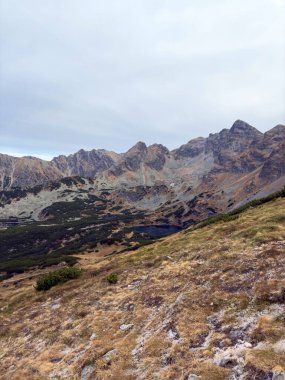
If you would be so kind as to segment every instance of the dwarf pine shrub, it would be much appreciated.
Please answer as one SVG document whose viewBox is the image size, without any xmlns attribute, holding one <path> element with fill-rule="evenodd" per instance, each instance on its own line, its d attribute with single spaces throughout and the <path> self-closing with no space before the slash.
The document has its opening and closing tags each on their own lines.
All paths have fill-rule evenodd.
<svg viewBox="0 0 285 380">
<path fill-rule="evenodd" d="M 37 281 L 35 288 L 38 291 L 46 291 L 52 287 L 58 284 L 63 283 L 72 279 L 74 279 L 78 278 L 81 274 L 82 270 L 77 268 L 71 267 L 67 267 L 69 268 L 63 268 L 46 274 L 40 277 Z"/>
<path fill-rule="evenodd" d="M 118 278 L 117 274 L 113 273 L 109 275 L 106 277 L 106 280 L 111 284 L 116 284 L 118 280 Z"/>
</svg>

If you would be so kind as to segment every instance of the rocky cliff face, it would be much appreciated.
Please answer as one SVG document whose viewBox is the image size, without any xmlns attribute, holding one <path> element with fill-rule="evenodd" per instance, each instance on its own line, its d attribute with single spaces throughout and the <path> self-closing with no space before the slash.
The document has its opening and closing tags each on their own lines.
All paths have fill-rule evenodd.
<svg viewBox="0 0 285 380">
<path fill-rule="evenodd" d="M 197 138 L 175 150 L 171 151 L 161 145 L 153 145 L 148 147 L 143 143 L 138 143 L 120 158 L 114 165 L 97 176 L 99 185 L 103 183 L 110 187 L 120 188 L 124 184 L 133 186 L 138 185 L 151 186 L 161 183 L 187 183 L 192 186 L 197 186 L 197 181 L 205 180 L 206 176 L 215 176 L 219 174 L 243 176 L 256 170 L 261 170 L 260 179 L 270 178 L 275 180 L 284 175 L 284 139 L 285 127 L 280 125 L 264 134 L 243 121 L 237 120 L 230 129 L 225 129 L 218 133 L 212 134 L 207 138 Z"/>
<path fill-rule="evenodd" d="M 238 120 L 233 125 L 230 130 L 224 129 L 219 133 L 210 135 L 205 144 L 205 153 L 212 153 L 214 158 L 214 162 L 228 170 L 240 171 L 245 172 L 251 169 L 255 166 L 255 162 L 251 162 L 250 168 L 244 159 L 240 160 L 238 159 L 243 158 L 244 154 L 249 154 L 254 148 L 263 138 L 263 134 L 253 127 L 242 121 Z"/>
<path fill-rule="evenodd" d="M 150 168 L 157 171 L 161 170 L 166 162 L 166 158 L 171 154 L 167 148 L 160 144 L 154 144 L 148 147 L 143 142 L 139 142 L 124 154 L 122 154 L 120 158 L 111 170 L 116 174 L 116 169 L 120 174 L 129 171 L 135 172 L 141 168 L 141 165 L 145 165 Z"/>
<path fill-rule="evenodd" d="M 62 177 L 62 172 L 55 167 L 49 162 L 32 157 L 24 157 L 20 158 L 8 156 L 9 155 L 0 154 L 0 190 L 7 190 L 13 187 L 17 187 L 26 188 L 30 187 L 50 181 L 56 180 Z"/>
<path fill-rule="evenodd" d="M 108 169 L 119 159 L 120 155 L 113 152 L 107 151 L 103 149 L 98 150 L 94 149 L 90 151 L 86 151 L 82 149 L 77 152 L 68 156 L 61 155 L 52 159 L 51 164 L 55 167 L 61 172 L 63 176 L 77 176 L 90 177 L 94 178 L 96 175 L 98 173 Z"/>
<path fill-rule="evenodd" d="M 62 155 L 54 158 L 50 161 L 46 161 L 33 157 L 23 157 L 21 158 L 0 154 L 0 190 L 8 190 L 14 187 L 26 188 L 56 180 L 64 177 L 75 176 L 89 177 L 93 178 L 99 173 L 110 168 L 121 156 L 115 153 L 104 150 L 99 150 L 85 151 L 82 149 L 76 153 L 66 156 Z"/>
<path fill-rule="evenodd" d="M 260 174 L 260 178 L 264 181 L 270 181 L 275 180 L 285 175 L 285 126 L 281 125 L 277 125 L 277 126 L 265 133 L 262 142 L 261 147 L 259 147 L 259 150 L 264 150 L 267 154 Z"/>
</svg>

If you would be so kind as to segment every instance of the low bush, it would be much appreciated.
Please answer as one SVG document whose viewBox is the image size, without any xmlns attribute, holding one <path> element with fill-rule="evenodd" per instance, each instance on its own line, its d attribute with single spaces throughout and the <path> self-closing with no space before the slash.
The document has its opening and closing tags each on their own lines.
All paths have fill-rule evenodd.
<svg viewBox="0 0 285 380">
<path fill-rule="evenodd" d="M 63 268 L 49 273 L 43 276 L 38 279 L 35 288 L 38 291 L 46 291 L 52 287 L 58 284 L 63 283 L 72 279 L 74 279 L 78 278 L 81 274 L 82 270 L 77 268 L 71 267 L 67 267 L 69 268 Z"/>
<path fill-rule="evenodd" d="M 51 255 L 37 255 L 20 258 L 4 261 L 0 263 L 0 272 L 6 272 L 9 276 L 16 273 L 21 273 L 34 267 L 45 268 L 49 266 L 56 265 L 63 262 L 67 263 L 70 267 L 77 263 L 78 259 L 76 257 L 57 254 L 53 254 Z"/>
<path fill-rule="evenodd" d="M 106 280 L 111 284 L 116 284 L 118 281 L 118 275 L 114 273 L 111 274 L 106 277 Z"/>
</svg>

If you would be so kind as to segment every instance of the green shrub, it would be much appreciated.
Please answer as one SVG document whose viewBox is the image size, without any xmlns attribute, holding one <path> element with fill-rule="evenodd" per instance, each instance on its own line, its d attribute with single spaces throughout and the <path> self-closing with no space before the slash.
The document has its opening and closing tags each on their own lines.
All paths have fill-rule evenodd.
<svg viewBox="0 0 285 380">
<path fill-rule="evenodd" d="M 46 274 L 38 279 L 35 288 L 38 291 L 45 291 L 56 285 L 60 283 L 63 283 L 72 279 L 74 279 L 78 278 L 81 274 L 82 270 L 77 268 L 71 267 L 67 267 L 69 268 L 63 268 Z"/>
<path fill-rule="evenodd" d="M 68 256 L 57 254 L 48 255 L 37 255 L 20 258 L 0 262 L 0 272 L 5 272 L 10 275 L 17 273 L 21 273 L 34 267 L 45 268 L 49 266 L 56 265 L 60 263 L 65 262 L 70 266 L 72 266 L 77 263 L 78 259 L 73 256 Z"/>
<path fill-rule="evenodd" d="M 114 273 L 111 274 L 106 277 L 106 280 L 111 284 L 116 284 L 118 280 L 118 275 Z"/>
</svg>

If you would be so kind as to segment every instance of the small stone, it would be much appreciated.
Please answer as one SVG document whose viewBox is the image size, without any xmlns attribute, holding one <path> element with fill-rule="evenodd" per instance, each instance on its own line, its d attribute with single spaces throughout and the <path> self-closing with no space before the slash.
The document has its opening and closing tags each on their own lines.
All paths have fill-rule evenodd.
<svg viewBox="0 0 285 380">
<path fill-rule="evenodd" d="M 233 358 L 229 356 L 229 357 L 222 358 L 219 363 L 220 366 L 226 368 L 231 368 L 235 366 L 236 364 L 237 366 L 237 361 Z"/>
<path fill-rule="evenodd" d="M 199 376 L 195 374 L 189 374 L 187 380 L 194 380 L 198 378 L 199 378 Z"/>
<path fill-rule="evenodd" d="M 248 342 L 245 342 L 244 345 L 246 348 L 252 348 L 252 344 Z"/>
<path fill-rule="evenodd" d="M 117 352 L 117 349 L 113 349 L 109 351 L 102 357 L 103 359 L 103 360 L 107 362 L 111 360 L 112 356 Z"/>
<path fill-rule="evenodd" d="M 90 340 L 91 340 L 95 339 L 97 335 L 96 335 L 95 331 L 94 333 L 92 333 L 91 337 L 90 335 Z"/>
<path fill-rule="evenodd" d="M 88 375 L 92 373 L 95 367 L 92 365 L 89 365 L 85 366 L 82 370 L 81 374 L 81 378 L 79 379 L 83 380 L 87 380 L 88 376 Z"/>
<path fill-rule="evenodd" d="M 133 324 L 123 324 L 120 326 L 120 330 L 123 331 L 128 331 L 133 328 Z"/>
<path fill-rule="evenodd" d="M 130 284 L 126 287 L 128 287 L 128 289 L 133 290 L 137 289 L 137 286 Z"/>
<path fill-rule="evenodd" d="M 174 340 L 178 340 L 179 338 L 179 334 L 175 331 L 171 329 L 170 329 L 167 334 L 168 334 L 169 339 Z"/>
</svg>

